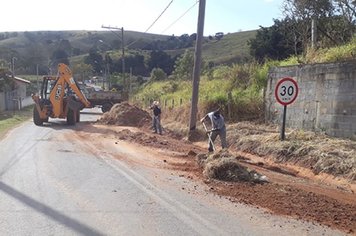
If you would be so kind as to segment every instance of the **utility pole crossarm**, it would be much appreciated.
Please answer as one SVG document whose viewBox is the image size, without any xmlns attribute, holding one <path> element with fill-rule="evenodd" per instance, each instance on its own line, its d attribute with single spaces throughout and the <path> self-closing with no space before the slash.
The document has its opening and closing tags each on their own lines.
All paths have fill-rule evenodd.
<svg viewBox="0 0 356 236">
<path fill-rule="evenodd" d="M 101 28 L 112 29 L 121 30 L 122 28 L 117 27 L 107 26 L 102 25 Z"/>
</svg>

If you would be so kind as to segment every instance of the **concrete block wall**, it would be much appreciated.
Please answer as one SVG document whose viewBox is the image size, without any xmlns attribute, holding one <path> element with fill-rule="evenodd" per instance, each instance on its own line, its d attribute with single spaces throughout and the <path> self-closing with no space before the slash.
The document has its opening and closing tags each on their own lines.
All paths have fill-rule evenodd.
<svg viewBox="0 0 356 236">
<path fill-rule="evenodd" d="M 356 139 L 356 60 L 345 62 L 339 63 L 304 65 L 272 68 L 269 73 L 268 82 L 265 97 L 266 112 L 265 116 L 266 120 L 276 123 L 281 123 L 283 111 L 283 106 L 276 101 L 274 93 L 275 87 L 278 81 L 285 77 L 290 77 L 297 81 L 299 89 L 299 93 L 297 98 L 294 103 L 287 106 L 287 116 L 286 127 L 299 128 L 307 130 L 318 131 L 324 132 L 330 136 L 341 137 Z"/>
</svg>

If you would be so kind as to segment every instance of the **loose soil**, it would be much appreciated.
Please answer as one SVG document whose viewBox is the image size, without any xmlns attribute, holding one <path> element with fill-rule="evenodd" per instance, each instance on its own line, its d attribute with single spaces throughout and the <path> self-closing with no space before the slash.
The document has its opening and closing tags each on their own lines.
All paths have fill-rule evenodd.
<svg viewBox="0 0 356 236">
<path fill-rule="evenodd" d="M 109 112 L 104 113 L 102 117 L 98 122 L 103 124 L 112 125 L 131 126 L 140 127 L 146 125 L 148 125 L 148 121 L 151 119 L 149 114 L 145 111 L 141 109 L 126 102 L 122 102 L 124 103 L 119 103 L 114 105 Z"/>
<path fill-rule="evenodd" d="M 242 167 L 267 178 L 269 182 L 239 181 L 230 179 L 223 181 L 212 178 L 208 175 L 203 175 L 204 167 L 198 157 L 206 154 L 206 143 L 191 143 L 181 138 L 173 132 L 168 130 L 162 135 L 152 134 L 150 127 L 150 119 L 145 114 L 143 119 L 131 119 L 143 114 L 141 109 L 126 104 L 116 108 L 116 113 L 120 110 L 120 116 L 116 115 L 113 109 L 94 125 L 82 129 L 86 132 L 92 132 L 101 137 L 111 139 L 115 142 L 125 141 L 139 144 L 160 152 L 166 152 L 164 162 L 166 168 L 178 171 L 189 178 L 194 178 L 201 181 L 209 186 L 212 192 L 227 197 L 230 201 L 249 204 L 273 213 L 309 221 L 342 230 L 347 233 L 356 234 L 356 183 L 350 179 L 338 178 L 325 173 L 316 174 L 313 170 L 288 162 L 278 162 L 273 158 L 261 157 L 243 149 L 243 151 L 230 147 L 229 158 Z M 121 125 L 126 118 L 130 117 L 130 124 L 124 124 L 136 128 L 112 126 L 106 124 L 116 124 Z M 176 160 L 181 158 L 180 162 L 170 160 Z M 106 117 L 111 117 L 108 121 Z"/>
</svg>

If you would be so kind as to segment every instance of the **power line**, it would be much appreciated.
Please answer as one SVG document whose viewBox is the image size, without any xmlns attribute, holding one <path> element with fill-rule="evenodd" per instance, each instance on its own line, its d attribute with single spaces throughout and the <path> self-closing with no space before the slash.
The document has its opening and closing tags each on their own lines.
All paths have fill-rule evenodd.
<svg viewBox="0 0 356 236">
<path fill-rule="evenodd" d="M 164 13 L 169 7 L 173 2 L 173 0 L 171 0 L 164 10 L 161 13 L 154 21 L 146 30 L 144 33 L 147 33 L 150 28 L 152 28 L 152 27 Z M 126 46 L 127 48 L 139 41 L 141 39 L 137 39 L 135 40 Z"/>
<path fill-rule="evenodd" d="M 162 32 L 162 33 L 169 29 L 171 27 L 183 17 L 199 3 L 199 0 L 197 0 L 195 3 L 178 18 L 163 31 Z M 149 29 L 159 18 L 170 5 L 173 1 L 173 0 L 169 3 L 169 4 L 165 9 L 155 21 L 144 33 L 148 33 L 147 32 Z M 128 47 L 134 44 L 140 40 L 138 39 L 134 41 L 127 45 L 127 47 Z"/>
<path fill-rule="evenodd" d="M 165 29 L 161 32 L 163 33 L 170 28 L 183 17 L 191 10 L 196 6 L 199 1 L 195 1 L 197 2 L 194 4 L 187 10 L 178 18 Z"/>
<path fill-rule="evenodd" d="M 174 1 L 172 0 L 171 0 L 164 10 L 162 12 L 155 20 L 146 30 L 144 33 L 147 33 L 149 29 L 153 26 L 164 13 L 169 7 L 172 3 Z"/>
</svg>

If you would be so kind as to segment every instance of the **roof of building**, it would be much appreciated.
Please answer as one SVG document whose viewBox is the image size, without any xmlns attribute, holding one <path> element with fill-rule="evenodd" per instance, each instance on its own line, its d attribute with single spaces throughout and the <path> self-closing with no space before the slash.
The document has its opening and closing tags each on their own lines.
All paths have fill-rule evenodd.
<svg viewBox="0 0 356 236">
<path fill-rule="evenodd" d="M 31 82 L 28 80 L 23 79 L 18 77 L 14 77 L 15 80 L 19 82 L 30 84 Z"/>
</svg>

